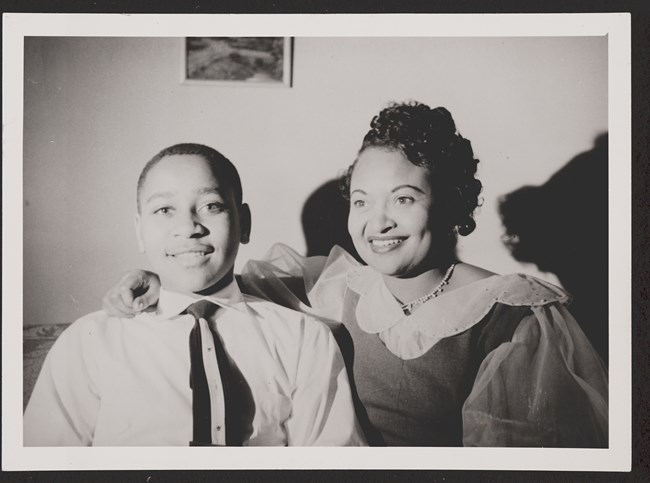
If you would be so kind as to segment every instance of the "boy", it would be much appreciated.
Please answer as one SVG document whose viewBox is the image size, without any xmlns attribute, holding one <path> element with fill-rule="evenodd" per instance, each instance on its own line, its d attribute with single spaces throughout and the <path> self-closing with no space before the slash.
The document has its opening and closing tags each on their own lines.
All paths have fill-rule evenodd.
<svg viewBox="0 0 650 483">
<path fill-rule="evenodd" d="M 144 168 L 138 181 L 136 227 L 139 246 L 160 276 L 162 287 L 157 310 L 125 320 L 97 312 L 78 320 L 60 336 L 47 357 L 24 416 L 24 442 L 26 446 L 122 445 L 172 446 L 193 445 L 353 445 L 364 444 L 355 416 L 348 379 L 337 345 L 326 326 L 299 313 L 240 293 L 232 273 L 239 243 L 248 243 L 251 221 L 249 207 L 242 203 L 241 183 L 235 167 L 217 151 L 199 144 L 178 144 L 159 152 Z"/>
</svg>

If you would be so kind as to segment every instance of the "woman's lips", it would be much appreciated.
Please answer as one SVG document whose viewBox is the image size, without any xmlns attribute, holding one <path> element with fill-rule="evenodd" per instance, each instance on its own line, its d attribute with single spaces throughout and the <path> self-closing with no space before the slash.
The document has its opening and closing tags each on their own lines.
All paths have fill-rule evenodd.
<svg viewBox="0 0 650 483">
<path fill-rule="evenodd" d="M 393 250 L 399 247 L 408 237 L 368 237 L 368 242 L 370 246 L 372 251 L 376 253 L 385 253 Z"/>
</svg>

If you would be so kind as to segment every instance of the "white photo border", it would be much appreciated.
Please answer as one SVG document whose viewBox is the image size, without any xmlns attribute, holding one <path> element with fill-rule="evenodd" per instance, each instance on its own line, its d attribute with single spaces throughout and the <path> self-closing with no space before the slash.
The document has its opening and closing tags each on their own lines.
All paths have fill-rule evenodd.
<svg viewBox="0 0 650 483">
<path fill-rule="evenodd" d="M 215 15 L 26 14 L 4 13 L 3 21 L 3 194 L 2 415 L 2 457 L 4 470 L 210 469 L 449 469 L 595 471 L 629 471 L 631 467 L 631 174 L 631 23 L 629 13 L 551 14 L 455 14 Z M 580 36 L 608 36 L 609 159 L 617 161 L 609 164 L 609 258 L 610 422 L 610 446 L 606 449 L 489 448 L 222 448 L 216 453 L 210 448 L 24 448 L 22 442 L 22 351 L 23 251 L 22 246 L 23 61 L 24 38 L 28 36 L 162 37 L 207 36 L 215 32 L 230 36 L 351 37 L 421 36 L 426 37 Z"/>
</svg>

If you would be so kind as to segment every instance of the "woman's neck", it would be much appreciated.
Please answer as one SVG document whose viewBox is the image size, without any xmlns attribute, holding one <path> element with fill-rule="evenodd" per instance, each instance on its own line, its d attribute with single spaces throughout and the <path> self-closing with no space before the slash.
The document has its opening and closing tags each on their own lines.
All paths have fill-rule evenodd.
<svg viewBox="0 0 650 483">
<path fill-rule="evenodd" d="M 435 268 L 409 278 L 401 278 L 383 275 L 383 279 L 388 289 L 400 303 L 405 304 L 431 293 L 442 281 L 449 267 L 447 266 L 440 268 Z"/>
</svg>

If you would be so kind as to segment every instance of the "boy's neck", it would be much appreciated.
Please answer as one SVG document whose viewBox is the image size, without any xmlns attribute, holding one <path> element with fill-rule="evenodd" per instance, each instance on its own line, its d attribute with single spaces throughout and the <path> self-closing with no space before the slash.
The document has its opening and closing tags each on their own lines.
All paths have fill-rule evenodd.
<svg viewBox="0 0 650 483">
<path fill-rule="evenodd" d="M 204 296 L 212 296 L 218 293 L 224 289 L 228 286 L 233 282 L 234 278 L 233 270 L 232 270 L 221 279 L 213 285 L 202 290 L 194 293 L 195 295 Z"/>
</svg>

